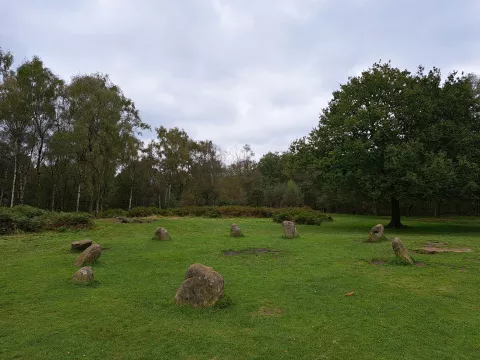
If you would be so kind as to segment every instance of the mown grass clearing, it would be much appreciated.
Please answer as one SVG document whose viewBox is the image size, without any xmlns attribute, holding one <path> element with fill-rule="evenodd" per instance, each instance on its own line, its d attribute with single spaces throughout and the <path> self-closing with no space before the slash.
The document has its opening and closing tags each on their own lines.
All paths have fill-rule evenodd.
<svg viewBox="0 0 480 360">
<path fill-rule="evenodd" d="M 470 253 L 412 254 L 413 258 L 424 266 L 401 265 L 395 260 L 390 242 L 365 243 L 370 228 L 377 223 L 387 223 L 388 218 L 336 215 L 335 221 L 317 226 L 298 226 L 300 239 L 283 240 L 281 226 L 268 219 L 244 219 L 162 218 L 151 224 L 117 224 L 110 221 L 99 221 L 93 230 L 17 235 L 0 238 L 0 359 L 429 359 L 476 359 L 480 353 L 479 323 L 480 223 L 477 218 L 425 219 L 404 219 L 405 230 L 386 230 L 386 237 L 400 236 L 408 249 L 421 249 L 428 242 L 442 242 L 454 248 L 472 248 Z M 225 293 L 233 304 L 223 308 L 197 309 L 175 306 L 173 300 L 189 265 L 197 262 L 213 267 L 225 277 Z M 73 285 L 70 279 L 77 269 L 73 264 L 77 254 L 70 253 L 70 242 L 89 238 L 107 248 L 93 267 L 96 281 L 90 286 Z M 157 226 L 165 226 L 173 239 L 162 243 L 151 240 Z M 239 224 L 246 237 L 230 238 L 229 228 L 232 222 Z M 230 257 L 223 252 L 248 250 Z"/>
</svg>

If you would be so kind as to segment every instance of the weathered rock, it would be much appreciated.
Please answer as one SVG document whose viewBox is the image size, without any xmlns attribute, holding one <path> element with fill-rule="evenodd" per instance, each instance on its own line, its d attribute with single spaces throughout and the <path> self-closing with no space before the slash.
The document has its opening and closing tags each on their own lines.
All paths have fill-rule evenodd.
<svg viewBox="0 0 480 360">
<path fill-rule="evenodd" d="M 401 240 L 397 237 L 395 237 L 392 241 L 392 247 L 394 251 L 396 256 L 402 259 L 406 262 L 410 264 L 414 264 L 413 260 L 412 259 L 409 254 L 408 249 L 405 248 Z"/>
<path fill-rule="evenodd" d="M 282 223 L 284 232 L 284 236 L 287 238 L 293 238 L 298 237 L 298 233 L 296 229 L 296 225 L 295 222 L 291 221 L 283 221 Z"/>
<path fill-rule="evenodd" d="M 92 264 L 100 257 L 101 253 L 101 246 L 98 244 L 93 244 L 85 250 L 79 255 L 75 261 L 75 266 L 83 266 L 86 264 Z"/>
<path fill-rule="evenodd" d="M 377 242 L 381 241 L 385 239 L 384 231 L 384 227 L 382 224 L 378 224 L 371 228 L 369 235 L 368 242 Z"/>
<path fill-rule="evenodd" d="M 92 281 L 93 281 L 94 277 L 92 268 L 88 266 L 86 266 L 81 268 L 73 275 L 73 279 L 72 279 L 74 283 L 88 283 Z"/>
<path fill-rule="evenodd" d="M 188 269 L 185 278 L 185 280 L 177 291 L 175 298 L 175 302 L 178 304 L 188 304 L 194 307 L 207 307 L 215 305 L 224 295 L 224 280 L 221 275 L 210 267 L 208 267 L 202 264 L 192 264 Z"/>
<path fill-rule="evenodd" d="M 170 237 L 167 230 L 165 228 L 161 227 L 160 227 L 156 229 L 155 234 L 155 239 L 158 240 L 169 240 L 170 238 Z"/>
<path fill-rule="evenodd" d="M 237 224 L 232 224 L 230 230 L 230 235 L 233 237 L 242 237 L 243 235 L 243 234 L 240 228 Z"/>
<path fill-rule="evenodd" d="M 90 246 L 92 245 L 92 240 L 86 239 L 84 240 L 71 242 L 71 250 L 74 251 L 82 251 L 86 249 Z"/>
</svg>

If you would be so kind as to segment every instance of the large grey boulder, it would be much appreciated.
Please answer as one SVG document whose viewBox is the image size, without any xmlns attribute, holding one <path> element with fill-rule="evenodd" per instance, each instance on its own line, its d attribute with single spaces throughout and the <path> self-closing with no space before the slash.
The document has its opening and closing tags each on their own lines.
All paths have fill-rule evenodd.
<svg viewBox="0 0 480 360">
<path fill-rule="evenodd" d="M 175 298 L 175 302 L 178 304 L 187 304 L 196 307 L 207 307 L 215 305 L 224 295 L 224 279 L 220 274 L 210 267 L 198 263 L 196 264 L 192 264 L 188 269 L 185 278 L 185 280 L 177 291 Z"/>
<path fill-rule="evenodd" d="M 170 238 L 170 237 L 167 230 L 165 228 L 161 227 L 160 227 L 156 229 L 155 234 L 155 239 L 158 240 L 169 240 Z"/>
</svg>

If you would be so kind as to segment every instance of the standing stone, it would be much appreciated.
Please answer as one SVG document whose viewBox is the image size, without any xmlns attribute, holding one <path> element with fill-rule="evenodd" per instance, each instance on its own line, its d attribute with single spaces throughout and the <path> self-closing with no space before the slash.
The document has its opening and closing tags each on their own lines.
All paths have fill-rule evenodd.
<svg viewBox="0 0 480 360">
<path fill-rule="evenodd" d="M 192 264 L 188 269 L 185 278 L 185 280 L 177 291 L 175 297 L 175 302 L 178 304 L 187 304 L 196 307 L 207 307 L 215 305 L 224 295 L 224 280 L 221 275 L 210 267 L 208 267 L 202 264 Z"/>
<path fill-rule="evenodd" d="M 283 221 L 282 223 L 284 232 L 284 236 L 287 238 L 293 238 L 298 237 L 298 233 L 296 229 L 296 225 L 295 222 L 291 221 Z"/>
<path fill-rule="evenodd" d="M 381 224 L 377 224 L 376 226 L 372 227 L 369 233 L 369 235 L 368 242 L 378 242 L 386 239 L 384 233 L 384 226 Z"/>
<path fill-rule="evenodd" d="M 75 266 L 83 266 L 86 264 L 92 264 L 100 257 L 101 253 L 101 246 L 98 244 L 93 244 L 85 250 L 79 255 L 75 261 Z"/>
<path fill-rule="evenodd" d="M 230 230 L 230 235 L 233 237 L 242 237 L 243 235 L 242 231 L 241 230 L 237 224 L 232 224 Z"/>
<path fill-rule="evenodd" d="M 170 237 L 167 230 L 164 228 L 160 227 L 156 229 L 155 234 L 155 239 L 160 240 L 169 240 L 170 238 Z"/>
<path fill-rule="evenodd" d="M 93 281 L 94 277 L 92 268 L 88 266 L 87 266 L 80 268 L 73 276 L 73 282 L 76 283 L 88 283 L 92 281 Z"/>
<path fill-rule="evenodd" d="M 71 251 L 82 251 L 86 249 L 90 246 L 92 245 L 92 240 L 86 239 L 84 240 L 71 242 Z"/>
<path fill-rule="evenodd" d="M 408 249 L 405 248 L 401 240 L 397 237 L 395 237 L 392 241 L 392 247 L 394 251 L 396 256 L 402 259 L 406 262 L 410 264 L 414 264 L 413 260 L 412 259 L 409 254 Z"/>
</svg>

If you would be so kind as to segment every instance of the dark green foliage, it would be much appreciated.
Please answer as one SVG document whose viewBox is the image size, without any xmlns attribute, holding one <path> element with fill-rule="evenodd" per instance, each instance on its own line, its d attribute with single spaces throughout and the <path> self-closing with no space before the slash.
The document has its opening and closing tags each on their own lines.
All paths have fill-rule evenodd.
<svg viewBox="0 0 480 360">
<path fill-rule="evenodd" d="M 0 207 L 0 234 L 9 234 L 15 231 L 15 223 L 14 218 L 12 215 L 12 210 L 8 208 Z"/>
<path fill-rule="evenodd" d="M 204 217 L 209 218 L 218 218 L 222 216 L 221 212 L 216 208 L 212 209 L 211 209 L 206 212 L 205 211 Z"/>
<path fill-rule="evenodd" d="M 119 216 L 124 217 L 128 215 L 128 211 L 122 209 L 116 208 L 111 208 L 113 209 L 108 209 L 99 214 L 99 217 L 102 218 L 114 218 Z"/>
<path fill-rule="evenodd" d="M 46 211 L 29 206 L 16 206 L 12 208 L 0 208 L 0 234 L 10 234 L 16 231 L 33 232 L 38 232 L 42 230 L 57 230 L 62 231 L 68 229 L 91 228 L 94 223 L 91 215 L 84 213 L 59 213 Z"/>
<path fill-rule="evenodd" d="M 160 214 L 161 209 L 160 209 L 153 207 L 136 207 L 128 211 L 126 215 L 129 217 L 143 217 Z"/>
<path fill-rule="evenodd" d="M 142 217 L 155 215 L 184 217 L 186 216 L 212 218 L 225 218 L 238 217 L 261 218 L 273 218 L 275 222 L 281 222 L 285 220 L 293 220 L 298 224 L 315 225 L 319 225 L 323 222 L 333 220 L 332 217 L 318 211 L 313 210 L 307 207 L 277 208 L 260 207 L 238 206 L 230 205 L 232 206 L 221 206 L 217 207 L 205 206 L 195 206 L 176 208 L 162 209 L 151 207 L 137 207 L 128 212 L 128 217 Z"/>
<path fill-rule="evenodd" d="M 31 218 L 44 215 L 48 212 L 46 211 L 41 209 L 26 205 L 18 205 L 12 208 L 15 213 L 25 217 L 27 218 Z"/>
<path fill-rule="evenodd" d="M 229 205 L 227 206 L 188 206 L 179 208 L 163 209 L 152 207 L 138 207 L 134 208 L 128 212 L 128 217 L 140 217 L 156 215 L 165 216 L 177 216 L 181 217 L 188 216 L 194 216 L 212 218 L 225 217 L 223 218 L 234 217 L 265 218 L 270 218 L 275 215 L 280 214 L 285 214 L 285 216 L 294 220 L 301 224 L 318 224 L 327 219 L 327 215 L 317 211 L 305 207 L 299 208 L 274 208 L 246 206 Z"/>
<path fill-rule="evenodd" d="M 286 220 L 290 221 L 294 221 L 298 224 L 313 225 L 321 225 L 323 222 L 332 220 L 332 218 L 323 213 L 306 208 L 294 208 L 290 209 L 286 209 L 279 213 L 273 216 L 273 222 L 281 223 Z"/>
<path fill-rule="evenodd" d="M 93 218 L 90 214 L 86 213 L 68 213 L 64 212 L 60 213 L 56 213 L 52 212 L 46 216 L 45 228 L 49 229 L 68 228 L 74 229 L 91 228 L 94 224 Z"/>
<path fill-rule="evenodd" d="M 29 232 L 35 232 L 40 231 L 43 227 L 45 222 L 44 218 L 46 211 L 29 206 L 23 205 L 21 206 L 16 206 L 12 208 L 0 208 L 0 234 L 9 234 L 17 230 Z"/>
</svg>

